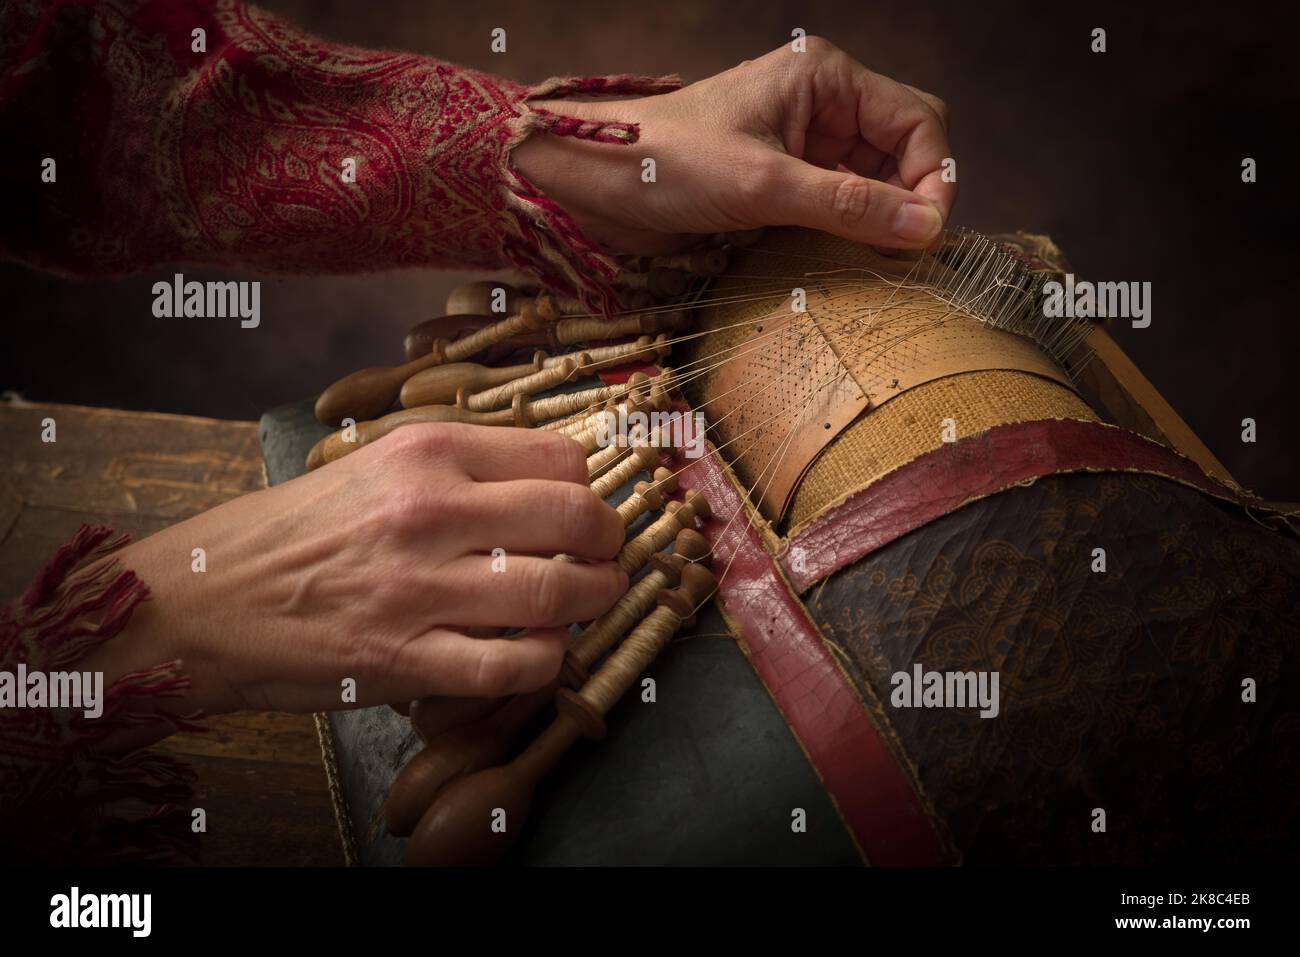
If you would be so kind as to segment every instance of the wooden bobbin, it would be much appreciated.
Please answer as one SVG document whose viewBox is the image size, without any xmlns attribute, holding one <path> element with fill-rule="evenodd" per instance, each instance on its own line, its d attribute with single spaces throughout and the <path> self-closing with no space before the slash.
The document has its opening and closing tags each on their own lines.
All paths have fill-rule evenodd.
<svg viewBox="0 0 1300 957">
<path fill-rule="evenodd" d="M 602 499 L 608 497 L 639 473 L 652 471 L 659 466 L 662 459 L 659 447 L 644 445 L 632 448 L 630 455 L 620 460 L 592 483 L 592 489 Z"/>
<path fill-rule="evenodd" d="M 615 437 L 617 417 L 621 411 L 647 411 L 670 408 L 671 402 L 665 390 L 641 372 L 630 377 L 628 383 L 630 387 L 627 399 L 622 402 L 609 401 L 605 408 L 581 418 L 571 417 L 569 426 L 558 431 L 575 439 L 589 451 L 587 462 L 589 479 L 594 480 L 613 467 L 627 455 L 627 447 L 617 442 L 608 442 L 602 446 L 601 441 Z M 591 451 L 587 446 L 595 444 L 596 451 Z"/>
<path fill-rule="evenodd" d="M 453 342 L 482 328 L 500 321 L 501 315 L 444 315 L 424 320 L 413 327 L 407 334 L 403 342 L 405 360 L 409 362 L 432 353 L 434 343 L 440 340 Z M 503 341 L 485 351 L 480 358 L 482 362 L 491 365 L 501 361 L 518 349 L 550 345 L 550 336 L 543 330 L 519 335 Z"/>
<path fill-rule="evenodd" d="M 357 423 L 353 442 L 348 440 L 349 430 L 344 429 L 320 440 L 308 454 L 306 468 L 311 470 L 357 450 L 404 425 L 435 422 L 456 422 L 481 425 L 531 427 L 544 420 L 572 413 L 626 394 L 641 384 L 654 381 L 639 373 L 626 383 L 561 394 L 529 402 L 524 394 L 515 394 L 510 408 L 486 412 L 478 412 L 451 406 L 419 406 L 394 412 L 375 420 Z M 599 432 L 595 428 L 574 436 L 589 455 L 597 448 Z M 650 401 L 662 405 L 667 400 L 661 385 L 657 391 L 652 387 Z"/>
<path fill-rule="evenodd" d="M 350 430 L 344 429 L 323 438 L 309 451 L 305 468 L 312 470 L 353 452 L 403 426 L 415 424 L 453 422 L 479 425 L 508 426 L 516 424 L 517 414 L 513 408 L 484 413 L 474 412 L 450 406 L 423 406 L 396 411 L 373 421 L 358 423 L 355 427 L 355 441 L 348 441 Z"/>
<path fill-rule="evenodd" d="M 444 787 L 419 820 L 406 845 L 404 863 L 408 866 L 482 866 L 498 862 L 513 844 L 517 833 L 525 826 L 536 785 L 583 734 L 595 730 L 570 717 L 563 716 L 552 723 L 522 754 L 509 764 L 488 768 L 454 779 Z M 505 832 L 494 834 L 491 822 L 503 812 L 505 816 Z"/>
<path fill-rule="evenodd" d="M 573 363 L 577 367 L 572 378 L 631 362 L 654 362 L 671 352 L 666 333 L 657 337 L 643 336 L 634 342 L 551 356 L 539 350 L 530 363 L 496 367 L 464 362 L 437 366 L 420 371 L 405 382 L 401 389 L 400 400 L 404 407 L 435 404 L 451 404 L 456 402 L 458 393 L 472 394 L 499 387 L 502 391 L 492 400 L 480 398 L 465 406 L 472 409 L 497 407 L 508 401 L 516 391 L 531 394 L 553 387 L 567 380 L 551 370 L 550 375 L 538 374 Z M 531 376 L 537 377 L 522 384 L 518 381 Z M 508 383 L 514 390 L 504 388 Z"/>
<path fill-rule="evenodd" d="M 629 527 L 639 516 L 648 512 L 665 507 L 662 493 L 650 483 L 642 481 L 637 483 L 632 494 L 617 506 L 616 510 L 625 527 Z"/>
<path fill-rule="evenodd" d="M 549 704 L 560 687 L 579 688 L 588 680 L 588 669 L 654 608 L 659 591 L 677 586 L 684 565 L 706 560 L 711 546 L 697 531 L 681 530 L 673 542 L 673 552 L 653 555 L 648 572 L 634 583 L 614 607 L 583 629 L 567 653 L 559 679 L 539 691 L 516 696 L 478 719 L 443 729 L 437 736 L 421 736 L 427 745 L 397 775 L 384 806 L 384 815 L 390 833 L 406 837 L 446 784 L 455 778 L 504 761 L 522 729 Z"/>
<path fill-rule="evenodd" d="M 546 403 L 538 412 L 547 419 L 567 415 L 627 394 L 633 384 L 605 386 L 557 395 L 544 399 L 538 399 L 538 403 Z M 560 430 L 560 434 L 573 439 L 589 456 L 601 446 L 601 436 L 607 428 L 597 416 L 591 415 L 589 428 L 584 429 Z"/>
<path fill-rule="evenodd" d="M 542 427 L 550 431 L 556 431 L 562 434 L 572 436 L 595 427 L 602 421 L 601 417 L 606 412 L 612 412 L 617 415 L 619 408 L 626 405 L 626 400 L 622 402 L 612 399 L 606 402 L 602 408 L 593 411 L 584 409 L 566 417 L 547 423 Z M 644 373 L 636 373 L 635 376 L 644 376 Z"/>
<path fill-rule="evenodd" d="M 572 316 L 592 316 L 592 310 L 576 298 L 551 294 L 544 297 L 539 297 L 537 301 L 538 308 L 547 319 L 553 321 Z"/>
<path fill-rule="evenodd" d="M 529 296 L 513 285 L 493 280 L 484 280 L 459 285 L 452 290 L 446 301 L 445 311 L 449 315 L 473 314 L 490 315 L 494 313 L 493 306 L 504 307 L 504 312 L 496 311 L 496 318 L 516 313 L 522 303 L 535 298 Z M 504 294 L 504 300 L 498 295 L 497 290 Z"/>
<path fill-rule="evenodd" d="M 616 559 L 620 567 L 629 575 L 644 565 L 652 554 L 667 545 L 681 529 L 693 528 L 696 517 L 708 517 L 712 513 L 707 501 L 696 489 L 687 494 L 686 503 L 670 502 L 661 516 L 624 545 Z"/>
<path fill-rule="evenodd" d="M 664 467 L 658 467 L 653 474 L 653 482 L 638 482 L 630 496 L 615 507 L 626 528 L 630 526 L 640 515 L 662 506 L 663 495 L 676 490 L 678 483 L 676 474 Z"/>
<path fill-rule="evenodd" d="M 653 449 L 657 455 L 652 463 L 649 454 L 624 455 L 623 445 L 619 445 L 620 455 L 611 457 L 614 463 L 609 470 L 615 473 L 599 486 L 593 485 L 593 489 L 605 492 L 602 498 L 613 493 L 622 484 L 629 480 L 640 471 L 650 471 L 657 466 L 664 450 L 670 451 L 676 447 L 672 440 L 670 432 L 660 427 L 655 427 L 647 434 L 638 433 L 631 437 L 630 449 Z M 594 465 L 601 464 L 593 461 L 597 456 L 591 456 L 588 461 L 590 475 Z M 614 414 L 618 415 L 618 409 L 613 409 Z M 604 477 L 604 468 L 599 474 Z"/>
<path fill-rule="evenodd" d="M 477 702 L 492 705 L 484 713 L 467 722 L 443 728 L 435 735 L 424 737 L 427 745 L 411 759 L 394 780 L 383 808 L 383 815 L 389 832 L 398 836 L 408 835 L 447 783 L 457 777 L 497 764 L 508 757 L 510 747 L 520 733 L 553 699 L 560 686 L 558 679 L 541 689 L 514 697 L 502 704 L 499 699 L 451 699 Z"/>
<path fill-rule="evenodd" d="M 655 363 L 668 355 L 672 351 L 667 333 L 661 333 L 656 336 L 641 336 L 634 342 L 594 348 L 585 350 L 589 360 L 581 365 L 581 372 L 592 373 L 604 369 L 635 362 Z"/>
<path fill-rule="evenodd" d="M 588 360 L 586 353 L 580 353 L 573 357 L 567 357 L 560 363 L 485 390 L 471 393 L 463 385 L 457 392 L 456 405 L 475 411 L 489 411 L 512 401 L 516 395 L 531 395 L 554 388 L 577 377 L 582 363 Z"/>
<path fill-rule="evenodd" d="M 579 698 L 598 715 L 605 715 L 643 672 L 682 625 L 693 622 L 696 611 L 716 591 L 717 583 L 711 572 L 701 564 L 688 563 L 682 567 L 680 587 L 670 590 L 661 590 L 658 594 L 658 605 L 637 628 L 614 649 L 602 665 L 576 693 L 569 696 Z"/>
<path fill-rule="evenodd" d="M 494 863 L 506 853 L 525 826 L 536 786 L 580 737 L 599 738 L 604 736 L 604 713 L 634 683 L 639 672 L 631 668 L 643 668 L 716 589 L 716 580 L 702 565 L 686 563 L 678 588 L 659 592 L 659 605 L 635 628 L 577 694 L 562 689 L 556 696 L 558 716 L 534 742 L 510 763 L 457 778 L 446 785 L 421 818 L 406 847 L 405 863 L 412 865 L 473 866 Z M 504 811 L 506 827 L 501 834 L 492 829 L 496 810 Z"/>
<path fill-rule="evenodd" d="M 569 649 L 559 679 L 537 692 L 515 696 L 497 709 L 486 699 L 431 698 L 416 702 L 411 719 L 426 745 L 397 776 L 383 809 L 389 832 L 402 837 L 408 834 L 445 784 L 454 778 L 503 761 L 520 731 L 551 701 L 559 687 L 579 688 L 588 679 L 588 669 L 653 608 L 660 590 L 677 586 L 684 565 L 705 561 L 712 547 L 700 533 L 685 528 L 675 537 L 672 553 L 661 552 L 652 557 L 649 569 L 610 610 L 583 629 Z M 472 707 L 456 707 L 466 702 L 487 712 L 479 716 Z M 461 710 L 471 720 L 458 720 Z"/>
<path fill-rule="evenodd" d="M 685 313 L 679 310 L 657 314 L 644 313 L 608 319 L 596 317 L 585 318 L 579 317 L 559 319 L 551 328 L 554 339 L 558 344 L 567 345 L 647 334 L 670 332 L 684 325 L 686 318 Z"/>
<path fill-rule="evenodd" d="M 537 375 L 533 382 L 514 384 L 514 390 L 531 394 L 554 387 L 564 381 L 594 374 L 605 369 L 636 362 L 655 363 L 671 352 L 667 334 L 662 333 L 655 337 L 642 336 L 635 342 L 594 348 L 551 357 L 541 352 L 537 353 L 531 366 L 515 366 L 516 374 L 501 377 L 490 385 L 511 382 L 528 375 Z M 573 362 L 577 367 L 572 375 L 563 379 L 537 374 L 542 371 L 564 366 L 567 362 Z M 434 380 L 439 369 L 430 369 L 417 375 L 413 381 L 421 383 Z M 456 392 L 452 391 L 449 398 L 443 398 L 447 393 L 445 386 L 430 402 L 450 402 L 455 400 Z M 488 387 L 474 382 L 465 382 L 466 391 L 471 392 Z M 558 428 L 563 423 L 557 422 L 547 427 Z M 488 400 L 479 400 L 480 405 Z M 473 403 L 468 408 L 477 408 Z"/>
<path fill-rule="evenodd" d="M 672 404 L 666 386 L 672 382 L 674 373 L 669 367 L 663 367 L 659 376 L 649 377 L 642 373 L 637 373 L 630 377 L 622 392 L 614 392 L 612 397 L 627 394 L 626 411 L 646 413 L 669 410 Z M 611 428 L 610 411 L 617 415 L 617 406 L 592 414 L 581 428 L 568 428 L 560 430 L 580 443 L 589 454 L 599 448 L 611 445 L 621 448 L 626 447 L 610 440 L 616 437 L 616 429 Z"/>
<path fill-rule="evenodd" d="M 436 340 L 428 354 L 398 366 L 361 369 L 336 381 L 322 392 L 315 405 L 315 413 L 318 420 L 325 424 L 338 426 L 346 417 L 359 421 L 376 419 L 395 403 L 404 384 L 417 373 L 433 366 L 461 361 L 518 334 L 543 328 L 546 322 L 529 303 L 525 302 L 520 313 L 479 329 L 452 342 Z"/>
<path fill-rule="evenodd" d="M 659 590 L 676 584 L 685 563 L 700 563 L 708 558 L 711 548 L 707 540 L 694 529 L 683 529 L 674 537 L 672 554 L 658 553 L 652 557 L 649 571 L 634 583 L 613 608 L 584 628 L 566 654 L 565 670 L 573 676 L 585 672 L 652 608 Z M 576 688 L 581 682 L 566 679 L 565 685 Z"/>
<path fill-rule="evenodd" d="M 643 410 L 669 407 L 671 403 L 662 387 L 655 380 L 643 373 L 634 373 L 624 385 L 606 387 L 606 408 L 590 413 L 585 409 L 575 409 L 586 418 L 572 420 L 575 424 L 556 430 L 578 442 L 589 456 L 612 449 L 615 451 L 599 459 L 604 466 L 613 465 L 625 447 L 615 442 L 617 415 L 620 406 Z M 592 401 L 587 408 L 597 404 Z M 618 402 L 619 397 L 624 399 L 623 403 Z M 597 389 L 592 392 L 600 395 Z"/>
<path fill-rule="evenodd" d="M 670 299 L 682 295 L 688 287 L 688 276 L 679 269 L 652 266 L 647 272 L 640 272 L 621 270 L 617 277 L 616 282 L 630 290 L 644 290 L 659 298 Z"/>
<path fill-rule="evenodd" d="M 651 268 L 656 267 L 683 270 L 692 276 L 701 277 L 711 277 L 720 275 L 726 270 L 729 258 L 724 249 L 713 248 L 711 249 L 698 249 L 687 252 L 652 258 L 646 265 Z"/>
<path fill-rule="evenodd" d="M 548 320 L 557 320 L 563 317 L 591 317 L 596 314 L 591 308 L 576 298 L 553 295 L 538 297 L 537 305 Z M 633 313 L 640 312 L 653 308 L 656 304 L 655 296 L 644 290 L 629 290 L 620 295 L 620 299 L 626 311 Z"/>
<path fill-rule="evenodd" d="M 443 695 L 437 695 L 413 701 L 410 706 L 409 716 L 412 726 L 422 741 L 428 743 L 449 729 L 477 720 L 494 711 L 501 703 L 499 699 Z"/>
<path fill-rule="evenodd" d="M 486 349 L 518 335 L 545 329 L 548 323 L 529 299 L 520 303 L 518 313 L 452 342 L 434 342 L 433 354 L 441 353 L 445 362 L 458 362 L 471 358 Z"/>
<path fill-rule="evenodd" d="M 589 454 L 597 448 L 602 430 L 602 412 L 624 404 L 632 411 L 648 412 L 669 410 L 673 403 L 667 391 L 671 386 L 675 373 L 668 367 L 662 367 L 660 374 L 652 377 L 640 372 L 632 374 L 626 383 L 616 384 L 547 397 L 528 404 L 526 416 L 517 416 L 517 424 L 535 426 L 546 420 L 563 416 L 586 415 L 585 428 L 570 427 L 557 430 L 580 442 Z M 596 413 L 587 411 L 603 404 L 607 408 Z"/>
<path fill-rule="evenodd" d="M 643 373 L 638 373 L 629 378 L 628 382 L 569 392 L 536 400 L 528 405 L 528 424 L 569 415 L 600 405 L 611 399 L 617 399 L 652 383 L 652 379 Z M 594 451 L 593 445 L 587 451 Z"/>
<path fill-rule="evenodd" d="M 401 388 L 399 399 L 404 407 L 409 408 L 426 405 L 447 405 L 455 403 L 458 392 L 463 389 L 473 392 L 501 385 L 543 370 L 546 357 L 545 352 L 537 351 L 530 363 L 499 367 L 493 367 L 472 363 L 452 363 L 423 370 L 406 381 Z"/>
<path fill-rule="evenodd" d="M 665 411 L 671 408 L 671 400 L 667 393 L 670 383 L 670 378 L 662 373 L 671 371 L 669 367 L 662 367 L 660 374 L 652 379 L 643 372 L 634 373 L 628 378 L 630 407 L 626 411 L 652 412 L 656 410 Z M 599 428 L 606 412 L 618 413 L 621 403 L 612 398 L 607 401 L 602 409 L 581 409 L 566 417 L 554 419 L 542 425 L 543 429 L 573 436 L 587 430 Z"/>
<path fill-rule="evenodd" d="M 666 343 L 667 335 L 661 333 L 658 337 L 641 336 L 636 341 L 592 348 L 568 353 L 545 360 L 544 366 L 558 365 L 568 358 L 577 359 L 581 372 L 586 373 L 635 361 L 651 361 L 656 357 L 670 351 L 671 347 Z"/>
<path fill-rule="evenodd" d="M 320 394 L 315 405 L 315 417 L 325 425 L 339 426 L 345 417 L 360 421 L 377 418 L 393 404 L 405 382 L 420 371 L 443 362 L 442 354 L 431 352 L 424 356 L 396 367 L 377 367 L 361 369 L 338 380 L 329 386 Z"/>
<path fill-rule="evenodd" d="M 601 476 L 611 468 L 626 454 L 627 450 L 614 446 L 597 449 L 599 450 L 587 456 L 588 478 L 593 481 Z"/>
</svg>

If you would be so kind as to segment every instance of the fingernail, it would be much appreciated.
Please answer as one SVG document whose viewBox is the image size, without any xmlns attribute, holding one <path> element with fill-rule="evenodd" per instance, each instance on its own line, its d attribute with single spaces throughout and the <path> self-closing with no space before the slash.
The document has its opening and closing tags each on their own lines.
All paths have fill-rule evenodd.
<svg viewBox="0 0 1300 957">
<path fill-rule="evenodd" d="M 939 232 L 942 227 L 942 219 L 937 209 L 933 206 L 915 203 L 907 203 L 900 208 L 893 224 L 893 231 L 898 238 L 911 242 L 924 242 L 933 239 Z"/>
</svg>

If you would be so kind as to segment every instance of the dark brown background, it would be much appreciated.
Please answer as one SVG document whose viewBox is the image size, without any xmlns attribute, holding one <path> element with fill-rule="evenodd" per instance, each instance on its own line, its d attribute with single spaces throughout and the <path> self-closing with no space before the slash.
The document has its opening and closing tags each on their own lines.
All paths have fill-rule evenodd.
<svg viewBox="0 0 1300 957">
<path fill-rule="evenodd" d="M 1152 281 L 1154 318 L 1149 330 L 1115 329 L 1121 344 L 1241 482 L 1272 498 L 1300 499 L 1294 476 L 1300 457 L 1292 418 L 1300 406 L 1300 389 L 1290 371 L 1297 342 L 1295 159 L 1281 145 L 1297 118 L 1296 14 L 1194 3 L 1165 9 L 1134 3 L 1055 9 L 1034 3 L 722 3 L 717 0 L 546 4 L 489 2 L 267 0 L 262 5 L 334 40 L 414 50 L 530 81 L 557 73 L 680 72 L 689 82 L 786 42 L 794 26 L 828 37 L 877 71 L 934 92 L 950 104 L 961 191 L 954 222 L 990 231 L 1020 228 L 1052 234 L 1085 279 Z M 150 286 L 170 270 L 119 281 L 75 283 L 0 265 L 9 341 L 0 358 L 0 385 L 35 399 L 249 419 L 270 406 L 310 394 L 333 378 L 363 364 L 394 362 L 406 327 L 435 312 L 458 275 L 416 271 L 351 278 L 307 278 L 264 283 L 260 329 L 153 319 Z M 499 25 L 509 30 L 509 53 L 489 53 L 489 31 Z M 1109 53 L 1089 53 L 1089 33 L 1096 25 L 1108 29 Z M 1244 155 L 1258 160 L 1260 182 L 1246 186 L 1239 178 Z M 1240 420 L 1248 415 L 1259 422 L 1258 444 L 1240 442 Z M 223 273 L 186 270 L 187 278 L 219 278 Z"/>
</svg>

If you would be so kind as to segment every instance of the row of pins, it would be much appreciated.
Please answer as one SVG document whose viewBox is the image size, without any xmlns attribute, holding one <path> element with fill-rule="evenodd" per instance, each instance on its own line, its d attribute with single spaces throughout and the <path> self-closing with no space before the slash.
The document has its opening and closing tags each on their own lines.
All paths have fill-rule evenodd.
<svg viewBox="0 0 1300 957">
<path fill-rule="evenodd" d="M 947 230 L 937 252 L 927 256 L 916 278 L 918 283 L 954 309 L 998 329 L 1030 339 L 1049 355 L 1070 375 L 1076 376 L 1089 358 L 1082 347 L 1092 328 L 1086 319 L 1048 316 L 1044 306 L 1043 288 L 1051 275 L 1034 269 L 1002 244 L 982 234 L 960 227 Z"/>
</svg>

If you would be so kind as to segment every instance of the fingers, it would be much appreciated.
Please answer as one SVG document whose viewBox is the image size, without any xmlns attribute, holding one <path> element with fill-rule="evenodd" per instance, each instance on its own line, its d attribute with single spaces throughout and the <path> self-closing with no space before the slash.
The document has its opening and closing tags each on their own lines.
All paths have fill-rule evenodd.
<svg viewBox="0 0 1300 957">
<path fill-rule="evenodd" d="M 553 680 L 559 672 L 569 641 L 568 629 L 533 629 L 511 638 L 493 639 L 472 638 L 452 630 L 436 629 L 404 645 L 383 682 L 382 700 L 407 700 L 435 695 L 455 695 L 493 698 L 536 690 Z"/>
<path fill-rule="evenodd" d="M 588 481 L 586 459 L 582 447 L 569 437 L 542 430 L 444 423 L 406 425 L 367 447 L 373 454 L 406 457 L 417 463 L 443 463 L 452 465 L 477 482 L 493 482 L 524 478 L 531 478 L 586 485 Z"/>
<path fill-rule="evenodd" d="M 924 197 L 900 187 L 842 171 L 825 170 L 784 154 L 771 154 L 772 168 L 764 180 L 764 187 L 758 200 L 764 204 L 770 222 L 820 229 L 861 243 L 896 248 L 923 248 L 931 243 L 943 227 L 943 215 L 935 205 Z"/>
<path fill-rule="evenodd" d="M 437 622 L 454 622 L 459 627 L 489 626 L 502 627 L 553 627 L 594 619 L 605 613 L 628 589 L 628 576 L 613 562 L 587 564 L 505 553 L 496 555 L 470 555 L 443 566 L 438 573 L 447 584 L 439 588 L 427 613 Z"/>
<path fill-rule="evenodd" d="M 488 551 L 499 547 L 511 552 L 551 555 L 562 553 L 581 558 L 602 560 L 612 558 L 624 544 L 626 529 L 616 510 L 599 498 L 585 482 L 585 467 L 583 484 L 529 479 L 464 485 L 460 505 L 468 521 L 463 538 L 466 551 Z"/>
<path fill-rule="evenodd" d="M 585 451 L 580 444 L 567 436 L 536 429 L 482 427 L 493 433 L 487 436 L 480 433 L 465 436 L 464 442 L 472 447 L 461 463 L 470 477 L 481 482 L 495 482 L 526 478 L 578 484 L 586 488 L 589 481 Z M 476 427 L 464 426 L 467 431 Z"/>
<path fill-rule="evenodd" d="M 938 97 L 875 73 L 826 41 L 809 37 L 809 49 L 815 57 L 804 61 L 810 78 L 813 103 L 792 105 L 797 115 L 805 112 L 816 129 L 809 129 L 810 137 L 819 131 L 839 137 L 851 133 L 871 150 L 856 149 L 852 143 L 844 143 L 841 162 L 858 172 L 878 166 L 875 155 L 893 156 L 902 185 L 935 205 L 946 222 L 958 192 L 955 182 L 943 182 L 944 161 L 952 156 L 947 134 L 947 107 Z"/>
<path fill-rule="evenodd" d="M 915 90 L 854 63 L 859 128 L 862 139 L 896 158 L 900 179 L 916 193 L 933 202 L 946 222 L 956 198 L 956 182 L 943 182 L 943 161 L 952 155 L 946 131 L 946 118 L 934 104 L 946 111 L 941 102 L 927 94 L 925 99 Z"/>
<path fill-rule="evenodd" d="M 925 102 L 935 112 L 944 128 L 946 134 L 949 130 L 949 111 L 946 103 L 934 95 L 908 84 L 903 84 L 905 87 Z"/>
<path fill-rule="evenodd" d="M 839 162 L 844 168 L 859 175 L 888 182 L 891 174 L 896 176 L 897 165 L 894 157 L 877 149 L 869 143 L 859 141 Z"/>
</svg>

